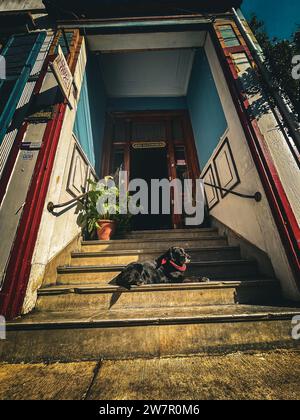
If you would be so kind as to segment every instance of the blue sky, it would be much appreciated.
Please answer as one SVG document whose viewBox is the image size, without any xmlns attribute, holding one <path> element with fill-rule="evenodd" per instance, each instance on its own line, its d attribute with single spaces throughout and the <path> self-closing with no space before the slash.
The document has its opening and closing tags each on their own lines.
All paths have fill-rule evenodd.
<svg viewBox="0 0 300 420">
<path fill-rule="evenodd" d="M 243 0 L 242 10 L 247 18 L 249 18 L 253 12 L 259 17 L 259 19 L 265 22 L 266 27 L 268 34 L 272 37 L 277 37 L 281 39 L 286 39 L 290 37 L 300 23 L 300 0 Z"/>
</svg>

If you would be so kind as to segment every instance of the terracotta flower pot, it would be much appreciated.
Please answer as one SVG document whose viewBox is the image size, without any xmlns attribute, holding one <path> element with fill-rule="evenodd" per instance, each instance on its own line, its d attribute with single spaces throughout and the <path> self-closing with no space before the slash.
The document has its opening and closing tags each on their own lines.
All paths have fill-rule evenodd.
<svg viewBox="0 0 300 420">
<path fill-rule="evenodd" d="M 101 220 L 97 223 L 100 227 L 101 228 L 97 228 L 97 231 L 98 239 L 103 241 L 107 241 L 111 239 L 111 238 L 114 234 L 117 226 L 116 221 L 110 220 Z"/>
</svg>

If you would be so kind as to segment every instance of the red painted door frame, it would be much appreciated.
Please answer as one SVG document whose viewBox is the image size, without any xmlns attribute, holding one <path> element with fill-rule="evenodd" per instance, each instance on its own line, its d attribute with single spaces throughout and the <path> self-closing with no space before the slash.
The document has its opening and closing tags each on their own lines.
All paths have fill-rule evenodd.
<svg viewBox="0 0 300 420">
<path fill-rule="evenodd" d="M 105 139 L 102 156 L 102 177 L 112 173 L 112 151 L 115 145 L 123 148 L 125 152 L 125 170 L 128 172 L 130 180 L 130 165 L 131 161 L 130 154 L 131 145 L 136 141 L 131 140 L 132 137 L 130 127 L 132 122 L 162 122 L 165 126 L 166 133 L 165 138 L 167 145 L 168 169 L 169 180 L 173 180 L 177 178 L 176 162 L 175 155 L 175 147 L 180 144 L 185 147 L 187 163 L 190 178 L 196 180 L 200 175 L 198 156 L 196 150 L 196 146 L 191 125 L 189 114 L 187 110 L 164 110 L 160 111 L 157 110 L 153 111 L 136 111 L 112 112 L 107 115 L 107 123 Z M 113 126 L 116 120 L 125 120 L 127 124 L 126 134 L 128 139 L 122 142 L 113 142 Z M 183 139 L 179 142 L 174 140 L 172 132 L 172 120 L 177 119 L 182 123 Z M 172 223 L 174 229 L 179 229 L 184 227 L 184 221 L 182 215 L 175 214 L 172 204 Z M 174 191 L 171 191 L 171 200 L 174 201 Z"/>
</svg>

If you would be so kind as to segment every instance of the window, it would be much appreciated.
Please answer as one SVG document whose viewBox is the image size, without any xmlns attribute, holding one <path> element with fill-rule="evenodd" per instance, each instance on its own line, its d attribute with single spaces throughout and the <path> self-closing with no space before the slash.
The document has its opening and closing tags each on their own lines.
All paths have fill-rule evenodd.
<svg viewBox="0 0 300 420">
<path fill-rule="evenodd" d="M 161 141 L 166 139 L 165 122 L 158 122 L 152 121 L 154 122 L 133 122 L 132 127 L 132 141 Z"/>
<path fill-rule="evenodd" d="M 177 178 L 183 181 L 183 180 L 188 178 L 188 171 L 186 158 L 186 154 L 185 147 L 183 146 L 175 146 L 175 156 L 176 166 Z"/>
<path fill-rule="evenodd" d="M 173 140 L 176 142 L 180 142 L 184 141 L 184 132 L 183 127 L 182 120 L 177 118 L 177 119 L 172 121 L 172 128 Z"/>
<path fill-rule="evenodd" d="M 112 173 L 114 174 L 119 169 L 125 169 L 125 151 L 123 147 L 121 146 L 119 147 L 114 147 L 113 151 L 112 162 Z"/>
<path fill-rule="evenodd" d="M 117 143 L 124 142 L 128 141 L 128 123 L 124 120 L 116 120 L 116 123 L 115 121 L 114 125 L 113 142 Z"/>
<path fill-rule="evenodd" d="M 231 25 L 222 25 L 224 26 L 219 26 L 219 29 L 222 36 L 224 40 L 226 47 L 235 47 L 240 45 L 240 42 Z"/>
</svg>

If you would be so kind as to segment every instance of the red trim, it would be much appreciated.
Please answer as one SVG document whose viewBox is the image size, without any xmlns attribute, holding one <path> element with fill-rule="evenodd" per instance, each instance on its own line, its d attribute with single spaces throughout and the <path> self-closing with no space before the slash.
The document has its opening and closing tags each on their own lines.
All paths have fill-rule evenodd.
<svg viewBox="0 0 300 420">
<path fill-rule="evenodd" d="M 294 273 L 297 285 L 300 291 L 300 262 L 299 257 L 300 235 L 300 230 L 296 219 L 282 184 L 278 173 L 271 155 L 266 144 L 265 139 L 260 130 L 256 119 L 249 114 L 251 108 L 247 99 L 239 84 L 239 78 L 230 56 L 226 56 L 225 50 L 218 44 L 217 52 L 219 53 L 220 62 L 227 80 L 230 91 L 248 141 L 249 147 L 265 190 L 274 219 L 276 224 L 288 259 L 291 267 Z M 230 73 L 228 70 L 229 64 Z"/>
<path fill-rule="evenodd" d="M 12 319 L 20 314 L 27 288 L 31 267 L 31 262 L 37 237 L 49 183 L 64 117 L 66 108 L 66 104 L 62 104 L 57 107 L 57 113 L 54 119 L 48 123 L 43 138 L 43 146 L 39 154 L 30 188 L 27 195 L 26 203 L 17 232 L 15 242 L 19 246 L 14 246 L 7 269 L 6 278 L 10 281 L 5 281 L 3 290 L 1 294 L 1 313 L 7 317 L 7 319 Z"/>
<path fill-rule="evenodd" d="M 268 168 L 268 172 L 270 173 L 272 182 L 275 187 L 274 199 L 274 203 L 277 212 L 280 219 L 281 223 L 278 227 L 284 235 L 283 238 L 289 247 L 294 261 L 293 263 L 297 268 L 298 275 L 300 272 L 300 262 L 298 255 L 300 248 L 300 229 L 294 213 L 280 179 L 272 158 L 266 144 L 265 138 L 261 133 L 255 118 L 252 122 L 252 126 L 257 137 Z"/>
</svg>

